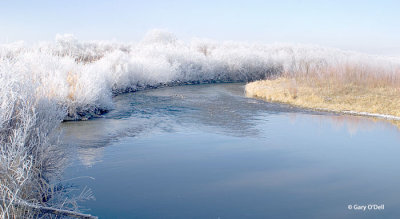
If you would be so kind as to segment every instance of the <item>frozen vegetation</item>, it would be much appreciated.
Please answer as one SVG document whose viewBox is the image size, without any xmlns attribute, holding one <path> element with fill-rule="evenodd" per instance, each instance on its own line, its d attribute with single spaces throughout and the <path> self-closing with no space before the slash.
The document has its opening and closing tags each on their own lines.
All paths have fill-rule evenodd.
<svg viewBox="0 0 400 219">
<path fill-rule="evenodd" d="M 62 120 L 74 120 L 87 119 L 101 114 L 113 108 L 112 96 L 120 93 L 150 88 L 187 84 L 227 82 L 246 82 L 280 76 L 309 78 L 318 81 L 331 79 L 354 82 L 370 86 L 389 85 L 396 88 L 400 87 L 399 67 L 400 59 L 396 58 L 374 56 L 309 45 L 268 44 L 257 44 L 233 42 L 217 42 L 210 40 L 195 39 L 189 42 L 180 41 L 172 33 L 157 30 L 149 32 L 139 43 L 126 43 L 95 41 L 91 42 L 82 42 L 70 35 L 57 35 L 55 42 L 44 42 L 30 45 L 20 42 L 0 45 L 0 208 L 0 217 L 9 218 L 35 214 L 28 209 L 22 209 L 20 203 L 66 208 L 73 210 L 74 202 L 57 202 L 56 190 L 50 183 L 61 169 L 63 154 L 57 150 L 58 127 Z"/>
<path fill-rule="evenodd" d="M 90 191 L 86 190 L 79 196 L 67 198 L 72 188 L 64 187 L 56 181 L 65 165 L 66 160 L 65 153 L 57 146 L 59 133 L 57 128 L 65 115 L 65 109 L 47 97 L 38 96 L 35 92 L 36 86 L 17 72 L 10 75 L 3 70 L 9 68 L 5 62 L 1 64 L 0 90 L 0 218 L 49 218 L 53 216 L 45 212 L 46 208 L 77 210 L 77 200 L 91 198 Z"/>
<path fill-rule="evenodd" d="M 400 65 L 400 59 L 373 56 L 314 46 L 276 44 L 266 45 L 232 42 L 218 42 L 196 39 L 188 43 L 179 40 L 171 33 L 155 30 L 147 34 L 141 42 L 137 43 L 99 42 L 81 42 L 70 35 L 58 35 L 55 42 L 40 43 L 29 46 L 22 43 L 15 43 L 0 46 L 1 77 L 21 77 L 20 82 L 30 84 L 27 88 L 36 95 L 56 103 L 60 106 L 65 107 L 68 113 L 64 119 L 84 119 L 112 109 L 112 96 L 118 93 L 168 85 L 218 82 L 251 81 L 282 73 L 307 75 L 312 74 L 323 78 L 329 68 L 336 68 L 336 75 L 346 74 L 346 68 L 359 68 L 362 73 L 354 78 L 356 81 L 366 73 L 379 78 L 383 75 L 396 79 L 395 83 L 400 83 L 397 72 Z"/>
</svg>

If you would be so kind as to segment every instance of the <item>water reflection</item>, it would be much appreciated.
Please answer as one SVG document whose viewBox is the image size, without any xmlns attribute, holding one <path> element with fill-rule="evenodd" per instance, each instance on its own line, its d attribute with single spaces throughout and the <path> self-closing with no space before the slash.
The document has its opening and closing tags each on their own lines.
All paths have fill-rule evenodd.
<svg viewBox="0 0 400 219">
<path fill-rule="evenodd" d="M 87 121 L 67 122 L 63 124 L 65 134 L 63 142 L 67 142 L 70 145 L 78 145 L 78 153 L 81 161 L 84 165 L 89 167 L 101 160 L 103 152 L 102 148 L 125 137 L 131 137 L 158 132 L 168 132 L 183 131 L 188 130 L 192 127 L 202 128 L 227 135 L 238 137 L 269 137 L 264 135 L 265 131 L 254 125 L 259 120 L 268 121 L 274 114 L 283 114 L 289 117 L 293 124 L 310 119 L 325 127 L 328 123 L 337 130 L 346 129 L 350 135 L 354 135 L 359 131 L 373 130 L 380 126 L 391 126 L 388 122 L 378 119 L 311 111 L 292 107 L 287 105 L 265 102 L 261 100 L 245 98 L 243 84 L 220 84 L 218 85 L 196 85 L 157 89 L 122 95 L 115 97 L 115 109 L 101 118 Z"/>
<path fill-rule="evenodd" d="M 77 150 L 78 155 L 79 159 L 84 166 L 88 167 L 92 167 L 95 163 L 100 162 L 101 162 L 101 158 L 103 157 L 104 147 L 79 147 Z"/>
<path fill-rule="evenodd" d="M 64 123 L 67 142 L 76 143 L 79 160 L 82 164 L 77 164 L 69 169 L 69 176 L 94 176 L 95 181 L 78 181 L 78 185 L 87 185 L 94 189 L 97 201 L 90 203 L 91 213 L 106 218 L 192 218 L 196 216 L 202 218 L 323 218 L 327 215 L 337 218 L 357 218 L 383 216 L 389 217 L 400 213 L 395 206 L 400 204 L 397 198 L 400 192 L 397 186 L 400 182 L 398 152 L 399 132 L 388 123 L 368 118 L 307 111 L 244 97 L 242 84 L 222 84 L 221 85 L 187 86 L 152 90 L 115 97 L 116 109 L 103 117 L 91 121 Z M 385 202 L 385 206 L 394 206 L 383 214 L 373 213 L 365 215 L 347 211 L 346 204 L 366 202 Z"/>
<path fill-rule="evenodd" d="M 310 115 L 307 117 L 316 123 L 318 123 L 320 127 L 328 125 L 336 130 L 346 130 L 349 135 L 353 136 L 360 132 L 372 131 L 378 128 L 383 128 L 397 130 L 399 129 L 391 123 L 393 121 L 382 119 L 369 117 L 348 115 L 338 114 L 326 113 L 321 115 Z M 293 123 L 303 122 L 300 120 L 304 119 L 304 116 L 300 116 L 297 114 L 287 114 Z"/>
</svg>

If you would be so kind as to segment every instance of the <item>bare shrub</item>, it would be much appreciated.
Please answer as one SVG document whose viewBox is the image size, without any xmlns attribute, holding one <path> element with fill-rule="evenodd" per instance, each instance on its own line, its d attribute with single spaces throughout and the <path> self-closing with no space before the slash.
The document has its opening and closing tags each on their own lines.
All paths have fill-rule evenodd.
<svg viewBox="0 0 400 219">
<path fill-rule="evenodd" d="M 64 151 L 58 148 L 59 125 L 65 115 L 65 110 L 59 106 L 53 101 L 38 97 L 31 91 L 35 90 L 33 85 L 21 82 L 21 78 L 15 77 L 7 77 L 0 71 L 0 118 L 0 218 L 31 218 L 54 217 L 43 213 L 36 208 L 31 208 L 34 206 L 65 208 L 76 210 L 76 198 L 69 199 L 64 196 L 68 189 L 59 184 L 53 184 L 65 166 L 66 158 Z"/>
</svg>

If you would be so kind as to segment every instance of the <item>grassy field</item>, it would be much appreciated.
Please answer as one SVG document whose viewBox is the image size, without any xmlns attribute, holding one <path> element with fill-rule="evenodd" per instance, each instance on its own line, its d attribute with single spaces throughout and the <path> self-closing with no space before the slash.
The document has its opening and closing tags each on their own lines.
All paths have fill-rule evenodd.
<svg viewBox="0 0 400 219">
<path fill-rule="evenodd" d="M 382 77 L 376 79 L 365 77 L 358 80 L 354 78 L 340 79 L 337 77 L 330 77 L 318 78 L 311 76 L 307 77 L 303 76 L 291 77 L 287 75 L 268 80 L 264 80 L 252 82 L 246 85 L 246 94 L 250 97 L 262 98 L 268 101 L 285 103 L 301 107 L 313 109 L 360 114 L 376 116 L 381 115 L 387 115 L 392 119 L 400 118 L 400 88 L 393 82 L 397 80 Z"/>
</svg>

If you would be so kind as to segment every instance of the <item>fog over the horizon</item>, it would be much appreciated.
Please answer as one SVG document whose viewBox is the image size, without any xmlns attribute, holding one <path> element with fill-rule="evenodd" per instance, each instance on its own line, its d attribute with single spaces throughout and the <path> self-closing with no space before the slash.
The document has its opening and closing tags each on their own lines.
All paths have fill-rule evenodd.
<svg viewBox="0 0 400 219">
<path fill-rule="evenodd" d="M 0 43 L 14 42 L 22 40 L 26 42 L 53 41 L 57 33 L 70 33 L 82 40 L 114 40 L 126 42 L 136 42 L 141 40 L 147 31 L 157 28 L 165 29 L 174 33 L 181 39 L 188 40 L 195 38 L 206 38 L 222 41 L 226 40 L 271 43 L 280 42 L 313 44 L 374 54 L 391 55 L 400 56 L 400 14 L 396 12 L 400 5 L 400 2 L 387 0 L 381 1 L 324 1 L 291 0 L 281 1 L 259 1 L 255 0 L 245 1 L 183 1 L 179 0 L 165 1 L 158 0 L 140 1 L 119 0 L 115 1 L 89 0 L 85 1 L 69 0 L 54 1 L 45 0 L 41 1 L 0 1 Z"/>
</svg>

